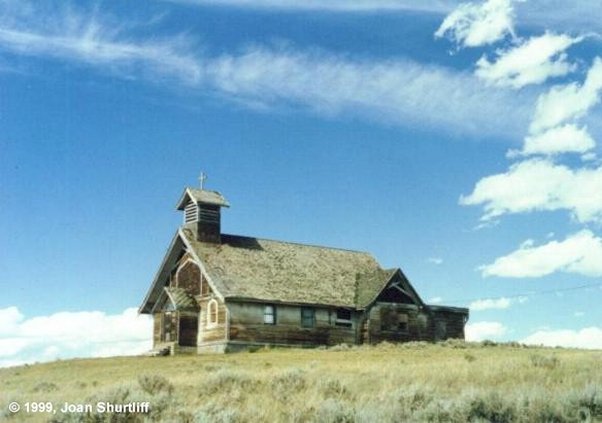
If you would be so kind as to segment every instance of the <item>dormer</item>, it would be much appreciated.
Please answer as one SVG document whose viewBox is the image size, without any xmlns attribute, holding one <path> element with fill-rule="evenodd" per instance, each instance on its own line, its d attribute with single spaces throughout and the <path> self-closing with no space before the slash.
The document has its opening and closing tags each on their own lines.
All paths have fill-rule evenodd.
<svg viewBox="0 0 602 423">
<path fill-rule="evenodd" d="M 229 207 L 229 203 L 219 192 L 187 187 L 177 204 L 177 210 L 183 211 L 183 227 L 191 229 L 195 233 L 197 241 L 213 243 L 221 243 L 221 207 Z"/>
</svg>

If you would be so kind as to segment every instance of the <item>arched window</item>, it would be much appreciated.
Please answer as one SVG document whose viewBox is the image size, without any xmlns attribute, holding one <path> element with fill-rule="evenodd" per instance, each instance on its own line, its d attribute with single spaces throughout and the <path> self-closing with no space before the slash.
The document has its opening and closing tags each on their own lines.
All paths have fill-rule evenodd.
<svg viewBox="0 0 602 423">
<path fill-rule="evenodd" d="M 208 306 L 207 326 L 213 326 L 217 325 L 218 321 L 218 305 L 217 300 L 213 299 L 209 301 Z"/>
</svg>

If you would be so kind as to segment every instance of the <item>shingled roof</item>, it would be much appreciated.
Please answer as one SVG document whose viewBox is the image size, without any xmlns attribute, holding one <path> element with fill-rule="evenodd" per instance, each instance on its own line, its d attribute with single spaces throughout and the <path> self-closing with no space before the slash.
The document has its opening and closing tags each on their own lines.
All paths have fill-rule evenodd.
<svg viewBox="0 0 602 423">
<path fill-rule="evenodd" d="M 189 187 L 185 189 L 176 206 L 177 210 L 183 210 L 187 203 L 191 200 L 196 203 L 216 205 L 222 207 L 228 207 L 230 206 L 228 202 L 222 194 L 216 191 L 212 191 L 192 188 Z"/>
<path fill-rule="evenodd" d="M 307 304 L 319 304 L 362 309 L 371 302 L 395 273 L 397 269 L 383 270 L 369 253 L 238 236 L 222 235 L 220 244 L 197 242 L 191 230 L 181 229 L 180 234 L 202 263 L 210 279 L 220 294 L 227 299 L 234 299 L 284 303 Z"/>
</svg>

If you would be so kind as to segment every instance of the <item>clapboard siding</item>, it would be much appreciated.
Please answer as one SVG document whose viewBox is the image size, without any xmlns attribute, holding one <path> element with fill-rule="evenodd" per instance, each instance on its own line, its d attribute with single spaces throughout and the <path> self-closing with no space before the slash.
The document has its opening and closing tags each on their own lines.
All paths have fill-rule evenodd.
<svg viewBox="0 0 602 423">
<path fill-rule="evenodd" d="M 218 341 L 225 341 L 227 338 L 227 322 L 228 312 L 224 303 L 218 299 L 210 296 L 204 297 L 200 300 L 201 311 L 200 314 L 200 325 L 198 345 L 202 345 L 204 343 L 210 343 Z M 209 324 L 209 302 L 213 300 L 217 301 L 217 324 Z"/>
<path fill-rule="evenodd" d="M 315 318 L 315 326 L 310 328 L 302 327 L 301 322 L 301 307 L 290 305 L 271 305 L 276 309 L 275 324 L 264 324 L 264 311 L 266 304 L 256 303 L 233 303 L 228 303 L 230 319 L 229 339 L 233 341 L 242 341 L 252 343 L 265 343 L 314 346 L 319 345 L 333 345 L 343 343 L 356 343 L 355 328 L 336 326 L 336 310 L 323 308 L 314 308 Z"/>
</svg>

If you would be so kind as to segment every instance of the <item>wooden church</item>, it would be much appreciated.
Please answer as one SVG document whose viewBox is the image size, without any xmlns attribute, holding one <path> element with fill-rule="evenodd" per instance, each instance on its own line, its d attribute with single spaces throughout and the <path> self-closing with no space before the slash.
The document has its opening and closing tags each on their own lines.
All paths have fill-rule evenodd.
<svg viewBox="0 0 602 423">
<path fill-rule="evenodd" d="M 219 192 L 186 187 L 176 207 L 183 212 L 183 224 L 177 231 L 139 311 L 154 316 L 153 343 L 155 353 L 199 352 L 226 352 L 266 346 L 314 346 L 342 344 L 373 344 L 381 342 L 438 341 L 450 338 L 464 339 L 464 328 L 468 318 L 468 308 L 426 305 L 400 269 L 383 269 L 369 253 L 242 236 L 223 234 L 221 228 L 221 209 L 230 205 Z"/>
</svg>

